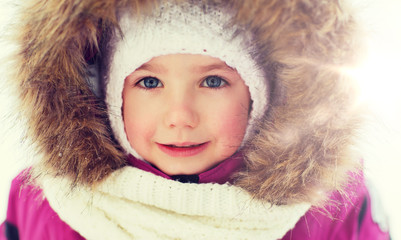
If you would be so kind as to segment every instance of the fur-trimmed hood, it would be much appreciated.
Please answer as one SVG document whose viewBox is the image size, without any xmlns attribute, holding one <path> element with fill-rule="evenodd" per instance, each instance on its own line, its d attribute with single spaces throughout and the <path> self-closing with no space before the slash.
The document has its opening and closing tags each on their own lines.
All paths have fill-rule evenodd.
<svg viewBox="0 0 401 240">
<path fill-rule="evenodd" d="M 235 185 L 242 187 L 256 197 L 274 203 L 284 204 L 307 201 L 315 204 L 324 199 L 325 193 L 340 189 L 358 159 L 351 158 L 350 149 L 353 134 L 358 123 L 352 85 L 342 69 L 353 60 L 355 23 L 346 6 L 336 0 L 264 0 L 244 1 L 204 0 L 203 2 L 220 5 L 235 10 L 234 23 L 248 29 L 254 36 L 254 43 L 258 52 L 255 58 L 269 80 L 270 90 L 268 109 L 257 128 L 258 134 L 243 147 L 246 168 L 236 175 Z M 34 165 L 34 176 L 43 173 L 70 177 L 72 185 L 94 185 L 114 171 L 126 165 L 125 154 L 115 140 L 111 131 L 104 98 L 93 93 L 88 82 L 92 62 L 101 59 L 110 36 L 119 32 L 118 17 L 122 10 L 130 9 L 135 14 L 147 14 L 158 0 L 49 0 L 45 1 L 29 1 L 23 9 L 17 39 L 20 47 L 17 57 L 16 79 L 11 79 L 20 91 L 21 108 L 28 121 L 28 134 L 44 157 Z"/>
</svg>

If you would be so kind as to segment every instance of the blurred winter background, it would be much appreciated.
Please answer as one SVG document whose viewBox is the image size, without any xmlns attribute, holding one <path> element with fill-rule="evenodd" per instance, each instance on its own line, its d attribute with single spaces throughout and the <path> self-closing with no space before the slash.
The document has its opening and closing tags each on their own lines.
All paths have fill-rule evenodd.
<svg viewBox="0 0 401 240">
<path fill-rule="evenodd" d="M 366 33 L 368 47 L 362 63 L 353 73 L 360 82 L 362 100 L 367 103 L 372 113 L 367 116 L 368 121 L 362 132 L 358 147 L 365 160 L 367 176 L 375 186 L 378 194 L 381 199 L 383 207 L 382 213 L 388 213 L 393 240 L 401 240 L 401 107 L 401 14 L 401 0 L 349 0 L 358 10 L 358 18 L 362 23 Z M 19 137 L 23 134 L 21 124 L 8 114 L 15 103 L 16 96 L 3 86 L 0 91 L 0 223 L 4 220 L 6 214 L 7 198 L 11 179 L 22 169 L 27 166 L 26 161 L 30 156 L 21 145 Z M 16 15 L 6 2 L 12 4 L 11 0 L 0 0 L 0 36 L 5 36 L 8 32 L 7 27 L 11 26 L 10 22 L 14 20 Z M 13 46 L 0 40 L 0 59 L 12 50 Z M 0 65 L 0 83 L 4 82 L 8 67 L 2 59 Z M 15 125 L 11 131 L 11 125 Z"/>
</svg>

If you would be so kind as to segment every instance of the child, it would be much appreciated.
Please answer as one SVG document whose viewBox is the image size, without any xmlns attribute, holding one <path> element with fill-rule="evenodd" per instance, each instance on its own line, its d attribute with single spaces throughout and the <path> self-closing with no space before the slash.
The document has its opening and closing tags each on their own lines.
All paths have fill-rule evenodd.
<svg viewBox="0 0 401 240">
<path fill-rule="evenodd" d="M 29 135 L 35 142 L 40 158 L 36 164 L 13 181 L 6 220 L 2 226 L 2 239 L 389 239 L 387 230 L 380 227 L 372 217 L 370 196 L 357 169 L 358 161 L 350 156 L 351 138 L 358 123 L 349 81 L 339 70 L 350 61 L 354 42 L 352 37 L 355 24 L 339 1 L 206 1 L 110 1 L 106 0 L 60 1 L 33 1 L 23 12 L 17 78 L 24 112 L 29 120 Z"/>
</svg>

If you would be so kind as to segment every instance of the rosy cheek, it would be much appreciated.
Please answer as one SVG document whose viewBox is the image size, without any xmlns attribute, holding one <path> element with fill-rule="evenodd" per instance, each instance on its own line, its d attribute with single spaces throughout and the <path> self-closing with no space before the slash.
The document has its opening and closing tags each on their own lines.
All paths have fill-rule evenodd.
<svg viewBox="0 0 401 240">
<path fill-rule="evenodd" d="M 143 157 L 147 157 L 149 152 L 151 148 L 151 141 L 154 131 L 154 129 L 150 127 L 149 122 L 150 121 L 143 121 L 146 119 L 142 118 L 139 119 L 137 118 L 133 119 L 129 119 L 125 121 L 125 126 L 128 140 L 131 146 L 137 153 Z"/>
<path fill-rule="evenodd" d="M 139 141 L 144 135 L 146 131 L 146 120 L 144 120 L 148 117 L 146 115 L 146 111 L 143 111 L 140 107 L 133 104 L 124 104 L 124 110 L 123 108 L 124 114 L 124 125 L 128 140 L 133 148 L 135 144 L 135 143 Z M 137 100 L 135 99 L 131 99 L 130 98 L 131 102 L 135 102 Z"/>
<path fill-rule="evenodd" d="M 127 136 L 128 139 L 132 146 L 132 141 L 137 138 L 136 137 L 135 135 L 138 134 L 138 130 L 137 132 L 138 127 L 136 122 L 129 118 L 125 118 L 124 123 L 125 129 Z"/>
<path fill-rule="evenodd" d="M 240 146 L 244 136 L 247 125 L 248 119 L 248 113 L 247 109 L 238 104 L 235 108 L 232 105 L 228 108 L 226 108 L 226 111 L 221 111 L 219 115 L 217 116 L 216 121 L 218 124 L 216 125 L 219 138 L 220 138 L 220 143 L 226 146 L 232 150 L 234 147 L 234 152 L 236 151 L 236 147 Z"/>
</svg>

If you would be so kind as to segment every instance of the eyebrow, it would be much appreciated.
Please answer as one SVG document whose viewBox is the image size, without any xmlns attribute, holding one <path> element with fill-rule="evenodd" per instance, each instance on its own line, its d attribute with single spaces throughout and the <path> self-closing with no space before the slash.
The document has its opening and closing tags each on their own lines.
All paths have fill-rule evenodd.
<svg viewBox="0 0 401 240">
<path fill-rule="evenodd" d="M 166 71 L 166 69 L 161 65 L 155 64 L 151 64 L 145 63 L 135 70 L 135 71 L 142 70 L 150 71 L 156 73 L 160 74 L 161 73 Z"/>
<path fill-rule="evenodd" d="M 216 64 L 212 64 L 203 66 L 195 67 L 195 71 L 200 72 L 208 72 L 214 70 L 219 70 L 232 71 L 236 71 L 235 69 L 229 66 L 224 63 L 214 63 Z"/>
</svg>

